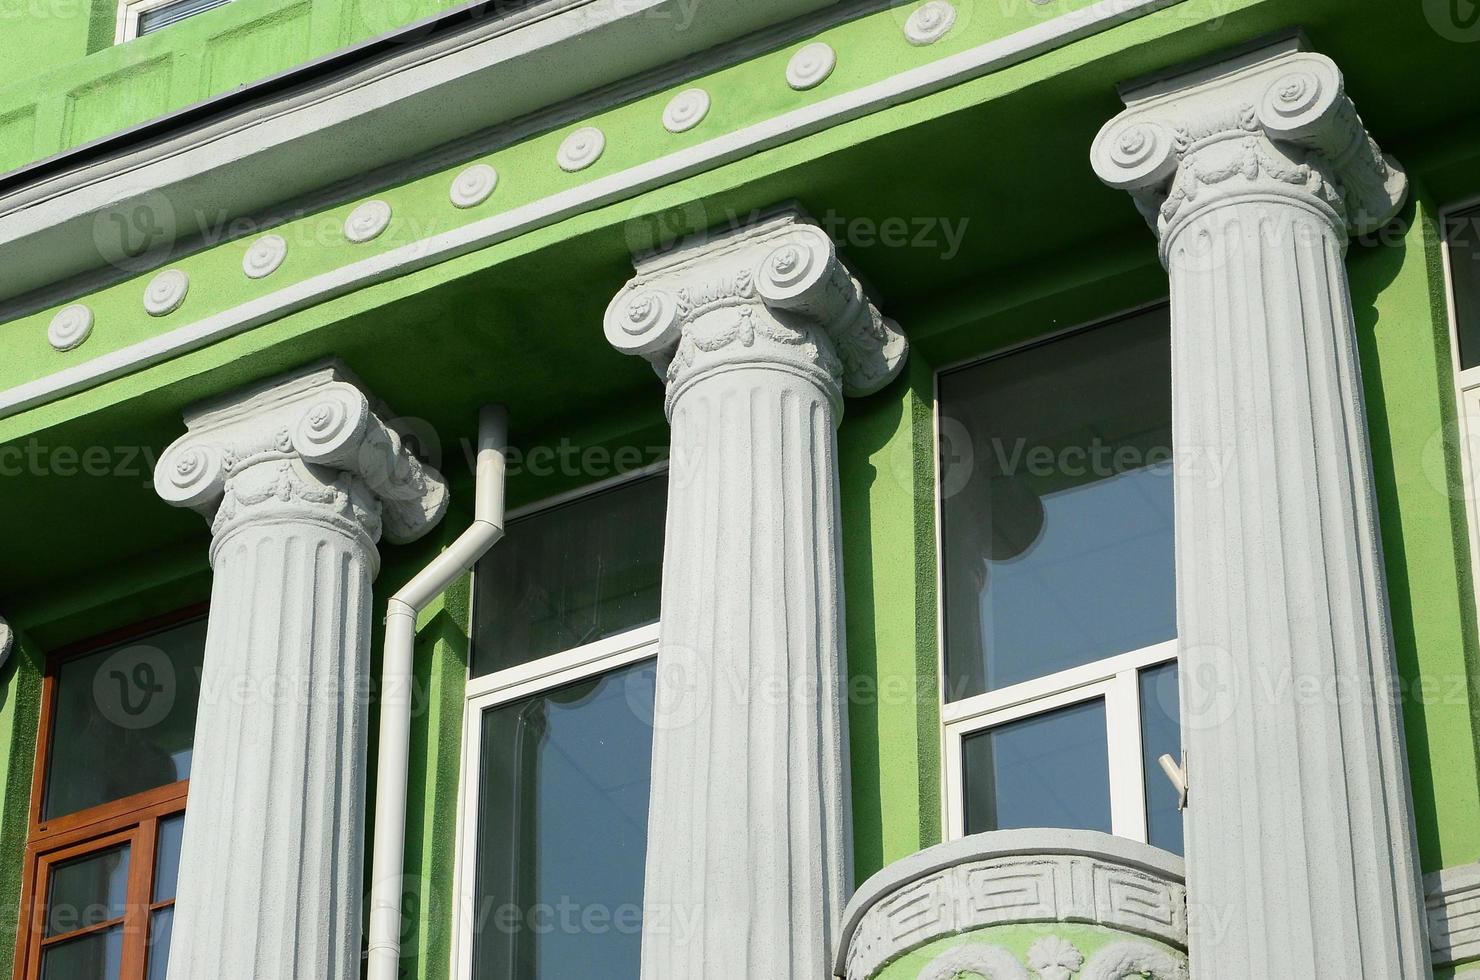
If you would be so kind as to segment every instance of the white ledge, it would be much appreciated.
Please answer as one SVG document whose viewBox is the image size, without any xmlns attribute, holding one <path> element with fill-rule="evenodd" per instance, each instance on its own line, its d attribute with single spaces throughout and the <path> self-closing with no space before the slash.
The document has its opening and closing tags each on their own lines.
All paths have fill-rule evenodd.
<svg viewBox="0 0 1480 980">
<path fill-rule="evenodd" d="M 812 134 L 893 105 L 996 71 L 1178 3 L 1183 0 L 1104 0 L 1092 6 L 1060 16 L 1011 35 L 793 111 L 611 175 L 291 285 L 209 317 L 0 392 L 0 419 L 192 351 L 278 318 L 384 280 L 404 275 L 546 226 L 563 219 Z M 0 268 L 14 245 L 0 216 Z M 51 263 L 66 263 L 65 252 L 41 250 Z M 96 255 L 89 226 L 80 250 Z M 0 299 L 9 292 L 0 284 Z"/>
</svg>

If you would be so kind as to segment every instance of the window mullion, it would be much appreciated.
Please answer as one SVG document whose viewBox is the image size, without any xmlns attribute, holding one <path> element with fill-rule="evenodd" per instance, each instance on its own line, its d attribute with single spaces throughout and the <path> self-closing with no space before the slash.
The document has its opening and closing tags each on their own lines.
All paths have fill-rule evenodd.
<svg viewBox="0 0 1480 980">
<path fill-rule="evenodd" d="M 1106 692 L 1106 720 L 1109 751 L 1112 825 L 1115 835 L 1145 843 L 1148 839 L 1140 716 L 1138 670 L 1129 669 L 1121 672 L 1111 681 Z"/>
<path fill-rule="evenodd" d="M 125 980 L 144 980 L 146 967 L 148 926 L 157 833 L 157 817 L 150 817 L 140 822 L 133 836 L 131 847 L 128 893 L 126 898 L 121 977 Z"/>
</svg>

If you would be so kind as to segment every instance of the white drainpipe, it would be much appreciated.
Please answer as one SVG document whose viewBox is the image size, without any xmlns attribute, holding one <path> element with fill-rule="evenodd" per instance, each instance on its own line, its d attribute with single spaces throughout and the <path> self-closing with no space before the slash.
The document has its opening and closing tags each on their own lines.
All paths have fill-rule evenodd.
<svg viewBox="0 0 1480 980">
<path fill-rule="evenodd" d="M 404 865 L 406 798 L 413 678 L 415 627 L 418 613 L 461 576 L 503 536 L 507 413 L 502 406 L 486 406 L 480 411 L 475 494 L 475 517 L 471 526 L 388 601 L 380 711 L 380 726 L 368 937 L 368 980 L 397 980 L 400 955 L 402 881 Z"/>
</svg>

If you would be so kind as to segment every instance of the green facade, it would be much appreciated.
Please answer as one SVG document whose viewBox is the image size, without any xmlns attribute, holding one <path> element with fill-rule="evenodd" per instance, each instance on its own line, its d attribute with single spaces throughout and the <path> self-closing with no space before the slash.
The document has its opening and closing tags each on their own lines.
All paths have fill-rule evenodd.
<svg viewBox="0 0 1480 980">
<path fill-rule="evenodd" d="M 1370 131 L 1407 167 L 1415 190 L 1393 233 L 1352 243 L 1349 259 L 1422 867 L 1426 873 L 1480 861 L 1480 659 L 1439 211 L 1480 193 L 1480 41 L 1442 20 L 1436 4 L 1322 0 L 1185 0 L 1045 52 L 762 144 L 743 155 L 484 233 L 466 246 L 425 253 L 197 347 L 0 416 L 0 449 L 23 463 L 0 479 L 5 558 L 0 563 L 0 611 L 18 631 L 18 649 L 0 675 L 0 907 L 8 950 L 28 828 L 41 675 L 46 651 L 209 598 L 208 532 L 197 516 L 165 507 L 150 488 L 152 461 L 182 430 L 181 407 L 330 354 L 343 358 L 377 395 L 438 432 L 454 510 L 428 540 L 383 550 L 376 609 L 468 523 L 472 481 L 464 454 L 483 401 L 508 404 L 516 449 L 570 445 L 629 470 L 668 443 L 660 386 L 645 363 L 616 354 L 600 336 L 603 308 L 631 273 L 631 253 L 792 199 L 837 228 L 842 249 L 911 338 L 906 374 L 877 395 L 847 405 L 839 439 L 848 666 L 857 695 L 850 713 L 856 880 L 942 839 L 933 376 L 941 367 L 1167 298 L 1154 240 L 1124 195 L 1100 186 L 1087 164 L 1090 140 L 1118 108 L 1117 83 L 1298 27 L 1341 66 Z M 522 208 L 895 77 L 1090 6 L 1089 0 L 961 0 L 958 27 L 931 47 L 905 44 L 900 27 L 913 5 L 858 4 L 835 22 L 610 106 L 593 100 L 591 113 L 308 212 L 290 206 L 285 221 L 230 220 L 168 262 L 192 277 L 184 307 L 164 319 L 145 314 L 139 296 L 161 266 L 115 269 L 97 281 L 8 306 L 0 330 L 0 392 L 293 289 Z M 18 169 L 329 54 L 453 6 L 440 0 L 240 0 L 137 42 L 113 45 L 114 5 L 106 0 L 0 1 L 0 172 Z M 470 595 L 462 585 L 420 620 L 416 663 L 427 703 L 414 717 L 406 871 L 419 882 L 406 977 L 446 978 Z M 820 38 L 841 53 L 837 71 L 815 90 L 796 92 L 782 78 L 795 49 Z M 528 466 L 510 473 L 510 505 L 531 502 L 585 483 L 586 474 Z M 564 136 L 581 125 L 601 126 L 610 142 L 593 168 L 570 174 L 552 164 Z M 395 208 L 390 230 L 369 244 L 353 245 L 336 232 L 353 207 L 374 195 Z M 698 128 L 671 135 L 658 122 L 670 97 L 691 84 L 707 88 L 715 104 Z M 471 162 L 491 163 L 501 177 L 489 202 L 464 211 L 448 204 L 449 183 Z M 47 343 L 47 326 L 61 307 L 85 300 L 97 319 L 89 340 L 64 354 Z M 244 252 L 269 229 L 290 243 L 285 266 L 262 282 L 241 275 Z M 913 952 L 883 975 L 912 978 L 934 949 Z M 1035 933 L 1023 926 L 991 937 L 1024 954 Z M 1087 925 L 1074 935 L 1088 953 L 1105 939 Z M 890 240 L 890 219 L 906 221 L 905 245 Z"/>
</svg>

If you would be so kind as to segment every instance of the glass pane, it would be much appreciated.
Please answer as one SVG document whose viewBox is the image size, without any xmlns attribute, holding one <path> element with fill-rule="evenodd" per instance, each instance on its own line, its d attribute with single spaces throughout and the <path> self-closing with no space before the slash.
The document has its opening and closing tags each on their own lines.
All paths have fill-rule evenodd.
<svg viewBox="0 0 1480 980">
<path fill-rule="evenodd" d="M 125 844 L 97 853 L 54 865 L 51 869 L 47 898 L 46 936 L 61 935 L 123 917 L 126 909 L 129 868 L 129 846 Z"/>
<path fill-rule="evenodd" d="M 510 523 L 507 536 L 477 567 L 477 597 L 472 674 L 479 676 L 658 621 L 667 490 L 666 475 L 626 484 Z"/>
<path fill-rule="evenodd" d="M 40 980 L 118 980 L 120 975 L 123 943 L 123 926 L 119 925 L 100 933 L 96 933 L 48 947 L 42 952 Z"/>
<path fill-rule="evenodd" d="M 188 778 L 206 631 L 205 620 L 199 620 L 137 640 L 64 661 L 58 669 L 56 708 L 43 817 L 48 820 Z"/>
<path fill-rule="evenodd" d="M 175 898 L 177 886 L 180 855 L 183 836 L 184 814 L 178 814 L 159 821 L 154 884 L 151 902 L 155 903 Z"/>
<path fill-rule="evenodd" d="M 1468 369 L 1480 364 L 1480 209 L 1451 217 L 1446 224 L 1455 297 L 1455 310 L 1462 367 Z"/>
<path fill-rule="evenodd" d="M 208 10 L 223 6 L 232 0 L 180 0 L 180 2 L 146 11 L 140 15 L 137 27 L 137 36 L 141 37 Z"/>
<path fill-rule="evenodd" d="M 1096 700 L 991 728 L 963 739 L 966 832 L 970 834 L 993 830 L 1044 827 L 1097 830 L 1111 833 L 1111 817 L 1106 718 L 1104 700 Z"/>
<path fill-rule="evenodd" d="M 946 374 L 941 376 L 943 561 L 945 583 L 947 700 L 958 700 L 1167 640 L 1175 636 L 1169 325 L 1164 308 Z"/>
<path fill-rule="evenodd" d="M 476 905 L 482 925 L 475 937 L 474 975 L 477 980 L 560 980 L 577 977 L 638 977 L 654 692 L 655 663 L 648 661 L 584 682 L 494 708 L 484 712 L 479 805 Z"/>
<path fill-rule="evenodd" d="M 1183 854 L 1183 819 L 1177 808 L 1178 793 L 1159 765 L 1159 757 L 1167 753 L 1180 764 L 1181 758 L 1178 670 L 1174 662 L 1141 671 L 1139 679 L 1148 830 L 1150 844 L 1178 854 Z"/>
<path fill-rule="evenodd" d="M 147 956 L 147 980 L 167 980 L 167 972 L 171 939 L 174 905 L 152 911 L 150 919 L 149 946 Z"/>
</svg>

